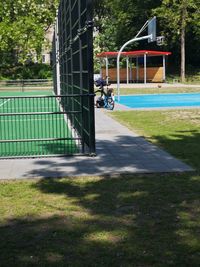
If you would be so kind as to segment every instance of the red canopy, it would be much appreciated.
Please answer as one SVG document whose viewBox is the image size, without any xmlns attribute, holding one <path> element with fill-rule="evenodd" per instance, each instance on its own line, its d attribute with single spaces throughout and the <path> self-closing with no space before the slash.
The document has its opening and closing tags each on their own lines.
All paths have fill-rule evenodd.
<svg viewBox="0 0 200 267">
<path fill-rule="evenodd" d="M 127 57 L 126 56 L 134 58 L 134 57 L 143 56 L 146 54 L 146 55 L 151 56 L 161 56 L 165 55 L 167 56 L 173 54 L 170 52 L 157 51 L 145 50 L 139 50 L 137 51 L 131 51 L 127 52 L 123 52 L 122 51 L 121 56 Z M 103 52 L 99 54 L 97 54 L 97 57 L 103 58 L 107 57 L 112 58 L 116 58 L 118 54 L 118 52 Z"/>
</svg>

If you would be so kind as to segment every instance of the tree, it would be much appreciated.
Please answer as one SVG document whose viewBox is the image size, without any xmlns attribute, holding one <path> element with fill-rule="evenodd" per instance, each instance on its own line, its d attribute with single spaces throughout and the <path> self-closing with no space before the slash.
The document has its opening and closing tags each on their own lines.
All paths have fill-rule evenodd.
<svg viewBox="0 0 200 267">
<path fill-rule="evenodd" d="M 128 40 L 134 37 L 140 29 L 145 22 L 152 16 L 152 9 L 156 8 L 161 4 L 161 0 L 142 0 L 144 1 L 136 0 L 123 0 L 125 1 L 117 0 L 109 0 L 105 2 L 105 10 L 108 10 L 108 12 L 104 12 L 105 16 L 104 17 L 108 18 L 107 25 L 104 23 L 103 31 L 104 33 L 107 27 L 111 27 L 111 23 L 114 29 L 112 32 L 112 36 L 115 40 L 115 45 L 119 48 Z M 136 45 L 138 44 L 134 44 L 134 46 Z"/>
<path fill-rule="evenodd" d="M 117 49 L 116 44 L 115 38 L 116 26 L 114 21 L 113 14 L 111 11 L 111 7 L 110 3 L 113 1 L 109 0 L 104 0 L 100 1 L 98 0 L 94 0 L 94 19 L 95 25 L 94 40 L 94 71 L 98 73 L 98 72 L 100 68 L 100 63 L 98 58 L 96 58 L 96 55 L 103 51 L 108 51 L 115 50 Z"/>
<path fill-rule="evenodd" d="M 128 40 L 134 37 L 145 21 L 155 15 L 158 17 L 157 24 L 158 28 L 157 33 L 160 35 L 164 35 L 166 40 L 164 48 L 168 49 L 173 52 L 172 56 L 170 59 L 171 65 L 176 66 L 176 67 L 181 65 L 181 78 L 184 82 L 185 72 L 185 64 L 199 67 L 200 55 L 200 0 L 146 0 L 142 1 L 138 0 L 114 0 L 100 1 L 96 0 L 96 3 L 101 6 L 98 10 L 97 14 L 101 14 L 98 24 L 100 25 L 101 42 L 99 43 L 103 51 L 105 47 L 109 48 L 115 47 L 118 49 Z M 146 49 L 158 49 L 155 43 L 150 44 L 146 42 L 133 43 L 129 48 Z M 108 42 L 108 37 L 112 41 Z M 110 35 L 108 36 L 108 31 Z"/>
<path fill-rule="evenodd" d="M 163 0 L 161 6 L 155 9 L 157 16 L 161 18 L 161 24 L 163 28 L 163 32 L 167 39 L 176 44 L 177 40 L 180 45 L 181 57 L 181 68 L 180 73 L 182 83 L 185 81 L 185 54 L 186 34 L 188 30 L 190 25 L 193 25 L 197 32 L 199 31 L 200 22 L 200 14 L 199 10 L 200 6 L 200 0 Z"/>
<path fill-rule="evenodd" d="M 11 56 L 13 61 L 14 54 L 18 56 L 18 60 L 23 63 L 27 60 L 27 55 L 31 55 L 34 50 L 38 55 L 41 53 L 42 47 L 45 42 L 44 37 L 45 37 L 45 33 L 52 24 L 53 24 L 56 13 L 57 6 L 58 4 L 58 0 L 48 0 L 44 1 L 34 0 L 5 0 L 0 2 L 0 52 L 4 53 Z"/>
</svg>

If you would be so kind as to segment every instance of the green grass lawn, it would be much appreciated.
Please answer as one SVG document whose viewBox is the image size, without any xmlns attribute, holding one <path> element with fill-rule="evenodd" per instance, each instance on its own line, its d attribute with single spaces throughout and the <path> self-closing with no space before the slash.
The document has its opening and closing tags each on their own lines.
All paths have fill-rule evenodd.
<svg viewBox="0 0 200 267">
<path fill-rule="evenodd" d="M 1 252 L 0 257 L 1 267 L 8 266 L 125 266 L 164 266 L 186 266 L 199 266 L 200 260 L 200 235 L 199 231 L 200 223 L 200 203 L 199 199 L 200 185 L 200 177 L 192 174 L 179 175 L 122 176 L 115 178 L 103 177 L 99 178 L 51 179 L 36 181 L 1 182 L 0 192 L 1 196 L 0 209 L 1 216 L 0 223 L 0 246 Z"/>
<path fill-rule="evenodd" d="M 129 128 L 135 131 L 150 141 L 158 145 L 180 159 L 191 165 L 200 171 L 200 109 L 173 109 L 175 110 L 153 111 L 129 111 L 125 112 L 117 111 L 112 113 L 113 117 L 118 120 Z"/>
<path fill-rule="evenodd" d="M 83 266 L 155 267 L 200 267 L 200 177 L 199 173 L 200 167 L 200 135 L 199 110 L 195 110 L 149 111 L 112 112 L 112 115 L 132 129 L 136 129 L 142 135 L 161 146 L 193 166 L 198 170 L 193 173 L 153 175 L 123 175 L 113 178 L 107 176 L 103 177 L 72 178 L 13 181 L 1 181 L 0 188 L 0 267 L 25 266 L 48 266 L 57 267 L 68 266 L 72 267 Z"/>
<path fill-rule="evenodd" d="M 120 90 L 120 94 L 123 95 L 141 94 L 156 94 L 173 93 L 185 93 L 200 92 L 200 86 L 198 87 L 190 87 L 192 88 L 186 87 L 180 87 L 176 88 L 176 87 L 171 88 L 167 88 L 163 87 L 159 88 L 155 86 L 154 88 L 121 88 Z M 115 89 L 115 95 L 117 95 L 117 89 Z M 112 85 L 111 86 L 112 88 Z"/>
<path fill-rule="evenodd" d="M 143 94 L 156 94 L 175 93 L 199 93 L 200 91 L 200 85 L 197 87 L 169 87 L 167 88 L 160 84 L 159 87 L 155 85 L 155 87 L 151 88 L 146 87 L 142 88 L 123 88 L 121 85 L 120 91 L 120 95 L 124 95 Z M 117 89 L 114 89 L 114 93 L 116 97 L 118 93 L 117 90 Z M 97 93 L 97 95 L 100 95 L 100 93 Z M 95 91 L 97 88 L 98 87 L 95 87 Z M 112 83 L 110 87 L 112 88 Z"/>
</svg>

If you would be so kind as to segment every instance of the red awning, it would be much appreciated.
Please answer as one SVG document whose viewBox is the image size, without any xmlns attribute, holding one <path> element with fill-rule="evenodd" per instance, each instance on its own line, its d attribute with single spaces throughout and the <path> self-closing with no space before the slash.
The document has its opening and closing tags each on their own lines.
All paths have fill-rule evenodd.
<svg viewBox="0 0 200 267">
<path fill-rule="evenodd" d="M 173 54 L 170 52 L 157 51 L 145 50 L 140 50 L 136 51 L 131 51 L 127 52 L 123 52 L 122 51 L 121 56 L 127 57 L 126 56 L 134 58 L 134 57 L 143 56 L 146 54 L 148 56 L 161 56 L 165 55 L 167 56 Z M 102 58 L 108 57 L 111 58 L 116 58 L 118 54 L 118 52 L 103 52 L 99 54 L 97 54 L 97 57 Z"/>
</svg>

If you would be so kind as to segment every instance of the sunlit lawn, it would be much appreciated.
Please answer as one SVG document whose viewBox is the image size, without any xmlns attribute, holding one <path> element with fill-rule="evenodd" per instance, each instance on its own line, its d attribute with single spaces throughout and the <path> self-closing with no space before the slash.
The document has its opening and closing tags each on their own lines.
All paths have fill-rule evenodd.
<svg viewBox="0 0 200 267">
<path fill-rule="evenodd" d="M 162 85 L 163 84 L 158 84 L 151 88 L 147 87 L 139 88 L 141 87 L 135 88 L 123 88 L 123 85 L 121 85 L 120 92 L 121 95 L 125 95 L 140 94 L 156 94 L 175 93 L 200 93 L 200 83 L 198 87 L 169 87 L 167 88 Z M 114 90 L 115 95 L 117 96 L 118 92 L 116 88 Z M 111 83 L 110 89 L 111 88 L 114 87 Z M 99 88 L 95 87 L 95 91 L 96 90 Z M 99 93 L 96 94 L 99 95 Z"/>
<path fill-rule="evenodd" d="M 199 110 L 189 110 L 181 111 L 166 111 L 140 112 L 136 111 L 112 113 L 116 118 L 150 140 L 158 144 L 196 168 L 197 172 L 184 174 L 142 175 L 134 175 L 115 177 L 95 177 L 13 181 L 4 181 L 0 183 L 0 267 L 25 266 L 68 266 L 73 267 L 82 266 L 157 267 L 195 267 L 200 266 L 200 163 L 200 116 Z"/>
<path fill-rule="evenodd" d="M 200 109 L 173 109 L 175 110 L 145 111 L 127 111 L 125 112 L 117 111 L 113 113 L 109 113 L 116 119 L 129 128 L 135 131 L 139 134 L 143 136 L 150 141 L 158 145 L 168 151 L 175 156 L 183 160 L 187 163 L 200 170 Z"/>
<path fill-rule="evenodd" d="M 199 199 L 200 185 L 200 177 L 192 174 L 179 175 L 122 176 L 117 178 L 97 177 L 70 179 L 51 179 L 36 181 L 8 182 L 1 183 L 1 196 L 0 211 L 1 215 L 0 238 L 0 266 L 116 266 L 199 266 L 200 260 L 200 234 L 199 230 L 200 224 L 200 203 Z"/>
<path fill-rule="evenodd" d="M 162 86 L 162 84 L 160 84 L 158 88 L 158 86 L 156 86 L 153 88 L 120 88 L 120 94 L 123 95 L 141 94 L 156 94 L 173 93 L 199 93 L 200 91 L 200 86 L 198 87 L 171 87 L 167 88 Z M 117 95 L 117 89 L 115 89 L 115 95 Z M 111 86 L 112 88 L 112 85 Z"/>
</svg>

